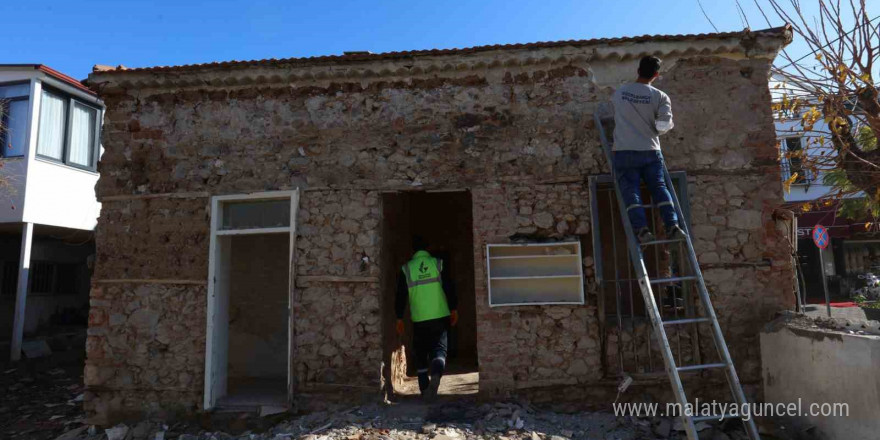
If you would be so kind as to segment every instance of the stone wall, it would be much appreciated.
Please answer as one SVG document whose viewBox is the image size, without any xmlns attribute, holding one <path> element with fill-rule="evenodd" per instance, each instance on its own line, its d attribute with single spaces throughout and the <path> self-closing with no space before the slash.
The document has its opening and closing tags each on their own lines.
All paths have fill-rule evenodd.
<svg viewBox="0 0 880 440">
<path fill-rule="evenodd" d="M 136 416 L 144 413 L 168 415 L 193 411 L 200 406 L 202 398 L 205 340 L 206 286 L 173 285 L 133 283 L 95 285 L 91 292 L 89 326 L 86 347 L 88 357 L 84 373 L 84 381 L 88 388 L 85 397 L 85 408 L 93 417 L 94 423 L 102 424 L 114 419 Z"/>
<path fill-rule="evenodd" d="M 477 190 L 473 194 L 474 214 L 475 260 L 478 348 L 481 376 L 480 392 L 489 395 L 505 395 L 518 389 L 565 384 L 575 384 L 598 379 L 602 376 L 597 311 L 593 303 L 582 306 L 525 306 L 490 308 L 488 298 L 486 262 L 486 244 L 508 242 L 510 236 L 519 233 L 541 237 L 578 240 L 590 232 L 589 188 L 582 184 L 560 184 L 556 185 L 505 185 Z M 582 252 L 589 251 L 582 244 Z"/>
<path fill-rule="evenodd" d="M 670 168 L 687 171 L 696 245 L 722 321 L 745 381 L 758 381 L 757 325 L 792 301 L 789 250 L 771 215 L 782 199 L 767 81 L 769 66 L 785 37 L 734 36 L 714 39 L 638 41 L 622 45 L 591 44 L 356 62 L 261 65 L 227 69 L 219 67 L 168 72 L 97 72 L 89 80 L 107 103 L 98 194 L 105 202 L 97 232 L 98 260 L 86 381 L 90 389 L 89 408 L 96 415 L 106 414 L 107 407 L 158 409 L 173 399 L 197 408 L 203 384 L 209 196 L 301 187 L 294 300 L 295 368 L 299 389 L 326 384 L 378 390 L 380 363 L 391 362 L 390 349 L 383 348 L 382 299 L 382 228 L 380 192 L 432 189 L 469 189 L 472 193 L 478 354 L 484 395 L 501 395 L 535 387 L 596 383 L 602 379 L 601 315 L 593 271 L 588 176 L 606 172 L 592 112 L 621 81 L 629 80 L 641 53 L 664 53 L 666 70 L 657 85 L 671 95 L 677 128 L 662 140 Z M 585 306 L 487 307 L 485 244 L 506 242 L 516 233 L 543 238 L 564 238 L 582 241 L 587 291 Z M 153 327 L 187 325 L 186 340 L 173 348 L 187 353 L 173 362 L 185 362 L 190 382 L 171 376 L 164 355 L 137 356 L 139 344 L 109 347 L 109 337 L 130 337 L 142 345 L 157 344 L 158 334 L 138 330 L 140 304 L 155 304 L 169 292 L 179 292 L 180 308 L 199 310 L 195 320 L 159 310 Z M 101 320 L 101 313 L 125 311 L 115 327 Z M 101 280 L 140 280 L 107 288 Z M 149 284 L 160 278 L 170 285 Z M 124 374 L 136 370 L 131 383 Z"/>
</svg>

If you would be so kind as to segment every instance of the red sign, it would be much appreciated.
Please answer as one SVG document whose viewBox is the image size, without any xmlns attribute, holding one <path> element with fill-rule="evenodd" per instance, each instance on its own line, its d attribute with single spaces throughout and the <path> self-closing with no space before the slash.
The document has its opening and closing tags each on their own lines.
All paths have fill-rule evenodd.
<svg viewBox="0 0 880 440">
<path fill-rule="evenodd" d="M 813 229 L 812 234 L 812 238 L 817 247 L 821 249 L 825 249 L 829 244 L 830 240 L 827 229 L 823 225 L 817 224 Z"/>
</svg>

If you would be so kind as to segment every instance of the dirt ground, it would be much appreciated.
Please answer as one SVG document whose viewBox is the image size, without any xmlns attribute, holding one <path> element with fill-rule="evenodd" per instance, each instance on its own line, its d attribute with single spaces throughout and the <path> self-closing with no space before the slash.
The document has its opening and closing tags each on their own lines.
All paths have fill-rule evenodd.
<svg viewBox="0 0 880 440">
<path fill-rule="evenodd" d="M 53 356 L 14 363 L 3 362 L 0 376 L 0 439 L 79 440 L 229 440 L 506 440 L 587 440 L 684 439 L 679 423 L 669 418 L 618 417 L 611 413 L 582 411 L 576 405 L 559 403 L 551 407 L 537 407 L 523 401 L 482 403 L 475 396 L 478 378 L 477 373 L 448 376 L 436 401 L 426 402 L 416 395 L 403 396 L 397 402 L 377 402 L 361 406 L 343 405 L 306 415 L 277 414 L 264 417 L 248 413 L 199 414 L 188 420 L 172 422 L 148 420 L 110 427 L 86 426 L 81 401 L 84 390 L 82 383 L 83 353 L 81 349 L 55 352 Z M 728 421 L 722 424 L 700 424 L 700 438 L 711 440 L 741 440 L 746 438 L 737 421 Z M 763 439 L 813 438 L 808 436 L 790 436 L 794 431 L 763 423 Z"/>
<path fill-rule="evenodd" d="M 64 433 L 83 424 L 85 417 L 81 404 L 83 396 L 84 332 L 82 338 L 74 337 L 69 343 L 59 345 L 55 340 L 51 345 L 54 353 L 50 356 L 33 359 L 27 359 L 14 363 L 9 362 L 5 356 L 0 363 L 0 439 L 53 439 Z"/>
<path fill-rule="evenodd" d="M 437 393 L 441 396 L 454 396 L 475 395 L 479 390 L 479 372 L 469 372 L 471 373 L 448 374 L 444 375 Z M 419 395 L 418 382 L 417 377 L 407 377 L 402 388 L 395 391 L 403 395 Z"/>
</svg>

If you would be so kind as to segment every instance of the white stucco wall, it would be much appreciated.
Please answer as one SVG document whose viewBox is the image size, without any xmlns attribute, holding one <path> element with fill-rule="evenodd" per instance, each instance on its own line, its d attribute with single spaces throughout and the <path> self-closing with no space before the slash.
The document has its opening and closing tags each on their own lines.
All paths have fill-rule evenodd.
<svg viewBox="0 0 880 440">
<path fill-rule="evenodd" d="M 18 223 L 22 221 L 23 206 L 25 191 L 25 184 L 27 168 L 27 162 L 26 158 L 0 158 L 3 163 L 3 167 L 0 171 L 0 176 L 9 181 L 9 185 L 0 189 L 0 223 Z"/>
<path fill-rule="evenodd" d="M 95 227 L 100 210 L 100 206 L 95 197 L 94 189 L 99 174 L 35 158 L 30 164 L 27 177 L 27 188 L 24 206 L 23 221 L 33 223 L 85 230 L 91 230 Z"/>
<path fill-rule="evenodd" d="M 99 176 L 96 172 L 87 171 L 36 157 L 36 144 L 38 123 L 32 124 L 30 147 L 28 153 L 29 160 L 23 216 L 23 221 L 26 222 L 86 230 L 94 230 L 100 210 L 100 205 L 95 196 L 94 188 Z M 39 115 L 40 107 L 40 98 L 43 82 L 49 83 L 54 87 L 91 103 L 97 102 L 93 97 L 88 97 L 63 83 L 45 78 L 35 82 L 33 94 L 33 109 L 35 115 Z"/>
<path fill-rule="evenodd" d="M 880 426 L 880 336 L 848 334 L 816 329 L 794 329 L 780 325 L 762 332 L 760 338 L 765 402 L 787 404 L 800 402 L 800 407 L 806 411 L 812 404 L 839 403 L 848 403 L 849 416 L 825 417 L 821 416 L 803 417 L 808 425 L 814 425 L 826 438 L 844 440 L 877 438 Z"/>
<path fill-rule="evenodd" d="M 47 76 L 31 68 L 20 68 L 16 70 L 0 70 L 0 83 L 31 79 L 30 112 L 26 155 L 22 158 L 3 159 L 14 183 L 11 190 L 0 193 L 0 223 L 26 222 L 84 230 L 94 230 L 100 210 L 100 203 L 96 200 L 94 187 L 98 179 L 98 173 L 72 167 L 36 157 L 36 145 L 39 126 L 40 99 L 43 82 L 53 87 L 91 104 L 100 106 L 97 98 L 63 82 Z"/>
</svg>

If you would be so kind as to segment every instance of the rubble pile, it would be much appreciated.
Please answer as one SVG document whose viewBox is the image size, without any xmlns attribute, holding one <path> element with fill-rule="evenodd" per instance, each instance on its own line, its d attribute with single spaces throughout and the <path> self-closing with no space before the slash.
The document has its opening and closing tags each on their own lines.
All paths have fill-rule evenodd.
<svg viewBox="0 0 880 440">
<path fill-rule="evenodd" d="M 5 439 L 52 440 L 62 433 L 81 428 L 85 420 L 83 408 L 84 388 L 82 384 L 82 361 L 69 363 L 57 360 L 57 355 L 52 359 L 23 360 L 15 364 L 0 364 L 0 425 L 0 438 Z"/>
<path fill-rule="evenodd" d="M 60 440 L 308 440 L 471 440 L 481 439 L 504 440 L 552 440 L 605 439 L 609 440 L 648 439 L 685 439 L 681 422 L 668 418 L 650 418 L 618 417 L 608 412 L 581 412 L 568 414 L 538 409 L 526 403 L 500 403 L 477 405 L 470 401 L 431 406 L 414 403 L 387 405 L 377 404 L 332 411 L 320 412 L 282 420 L 266 429 L 248 429 L 257 424 L 246 415 L 237 415 L 229 426 L 229 432 L 202 428 L 206 424 L 180 423 L 171 426 L 156 422 L 143 421 L 133 426 L 121 424 L 105 429 L 83 426 L 61 436 Z M 746 438 L 734 423 L 721 427 L 699 422 L 702 437 L 713 440 L 737 440 Z"/>
</svg>

